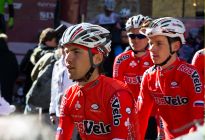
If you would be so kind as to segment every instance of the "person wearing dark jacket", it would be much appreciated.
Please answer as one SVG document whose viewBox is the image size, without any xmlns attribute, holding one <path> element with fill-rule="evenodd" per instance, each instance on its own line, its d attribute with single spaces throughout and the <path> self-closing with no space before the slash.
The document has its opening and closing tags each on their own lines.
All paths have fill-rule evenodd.
<svg viewBox="0 0 205 140">
<path fill-rule="evenodd" d="M 0 35 L 0 66 L 1 64 L 0 73 L 0 84 L 2 97 L 4 97 L 4 99 L 10 103 L 12 103 L 13 89 L 16 79 L 18 75 L 18 63 L 15 54 L 8 49 L 7 39 L 7 35 L 2 33 Z"/>
<path fill-rule="evenodd" d="M 41 33 L 39 39 L 38 47 L 37 47 L 34 49 L 32 54 L 31 55 L 30 60 L 33 65 L 35 65 L 41 57 L 45 54 L 49 52 L 54 52 L 56 50 L 57 46 L 57 34 L 55 30 L 56 29 L 50 28 L 45 28 Z"/>
</svg>

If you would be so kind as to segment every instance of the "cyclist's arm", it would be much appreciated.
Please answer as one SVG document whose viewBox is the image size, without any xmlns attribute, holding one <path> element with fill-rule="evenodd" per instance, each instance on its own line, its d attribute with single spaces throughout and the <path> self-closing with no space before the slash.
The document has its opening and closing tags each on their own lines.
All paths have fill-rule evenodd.
<svg viewBox="0 0 205 140">
<path fill-rule="evenodd" d="M 59 123 L 56 134 L 56 140 L 70 140 L 72 138 L 72 134 L 74 126 L 72 119 L 68 112 L 68 105 L 66 96 L 63 96 L 62 99 L 60 110 L 60 114 Z"/>
<path fill-rule="evenodd" d="M 125 69 L 122 65 L 121 60 L 120 62 L 120 58 L 121 57 L 117 56 L 114 61 L 113 66 L 113 78 L 114 78 L 123 82 L 124 82 L 123 75 L 123 70 Z"/>
<path fill-rule="evenodd" d="M 195 120 L 201 122 L 203 121 L 204 109 L 204 82 L 202 76 L 196 71 L 190 76 L 186 77 L 182 83 L 183 84 L 182 88 L 186 91 L 185 92 L 189 98 L 189 102 L 191 114 Z"/>
<path fill-rule="evenodd" d="M 199 71 L 202 75 L 203 77 L 204 73 L 204 60 L 205 62 L 204 58 L 205 58 L 204 54 L 195 53 L 195 54 L 192 60 L 192 65 L 194 65 Z"/>
<path fill-rule="evenodd" d="M 146 75 L 146 73 L 144 73 L 141 84 L 141 87 L 137 102 L 137 116 L 136 114 L 137 124 L 136 130 L 137 136 L 137 140 L 144 140 L 145 135 L 148 123 L 148 120 L 152 110 L 154 103 L 154 101 L 152 97 L 150 96 L 148 88 L 148 83 Z"/>
<path fill-rule="evenodd" d="M 113 96 L 108 104 L 108 110 L 109 118 L 111 125 L 111 133 L 109 139 L 116 139 L 114 140 L 121 139 L 134 139 L 134 135 L 133 132 L 134 127 L 133 125 L 135 124 L 132 119 L 132 118 L 134 114 L 134 102 L 133 98 L 128 91 L 122 90 L 123 91 L 119 91 L 115 94 Z"/>
</svg>

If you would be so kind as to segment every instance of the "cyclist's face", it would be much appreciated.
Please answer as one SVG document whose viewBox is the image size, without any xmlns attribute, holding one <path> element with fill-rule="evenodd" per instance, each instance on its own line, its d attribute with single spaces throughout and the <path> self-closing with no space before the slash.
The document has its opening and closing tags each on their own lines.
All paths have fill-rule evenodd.
<svg viewBox="0 0 205 140">
<path fill-rule="evenodd" d="M 126 34 L 128 35 L 129 43 L 133 50 L 138 51 L 142 50 L 143 49 L 147 46 L 148 42 L 148 39 L 144 36 L 139 33 L 139 29 L 135 28 L 133 28 Z"/>
<path fill-rule="evenodd" d="M 149 38 L 149 47 L 151 58 L 152 59 L 154 64 L 159 64 L 165 61 L 170 54 L 169 46 L 168 42 L 167 37 L 159 35 L 158 36 L 154 36 Z"/>
<path fill-rule="evenodd" d="M 64 46 L 65 48 L 64 47 L 65 59 L 65 64 L 67 68 L 69 73 L 70 73 L 70 77 L 69 78 L 73 80 L 76 80 L 82 78 L 86 74 L 90 67 L 90 63 L 88 51 L 79 47 L 74 46 L 70 46 L 68 47 Z"/>
</svg>

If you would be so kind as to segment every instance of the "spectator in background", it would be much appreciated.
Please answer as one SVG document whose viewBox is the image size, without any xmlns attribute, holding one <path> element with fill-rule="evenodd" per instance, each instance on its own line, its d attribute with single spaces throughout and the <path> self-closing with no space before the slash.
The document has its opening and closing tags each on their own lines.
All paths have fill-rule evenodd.
<svg viewBox="0 0 205 140">
<path fill-rule="evenodd" d="M 48 28 L 44 29 L 41 33 L 39 38 L 39 42 L 38 47 L 34 49 L 33 53 L 31 54 L 30 61 L 31 61 L 33 65 L 35 65 L 41 57 L 45 54 L 49 52 L 54 52 L 56 50 L 57 46 L 57 34 L 55 30 L 51 28 Z"/>
<path fill-rule="evenodd" d="M 115 52 L 118 50 L 115 50 L 116 46 L 120 45 L 120 29 L 117 25 L 117 24 L 119 21 L 119 15 L 115 12 L 114 12 L 116 4 L 115 0 L 105 0 L 104 3 L 104 12 L 96 16 L 94 20 L 91 21 L 91 23 L 97 24 L 105 28 L 110 31 L 111 35 L 112 45 L 111 43 L 111 48 L 112 48 L 110 53 L 107 59 L 105 60 L 104 65 L 105 70 L 104 70 L 106 75 L 110 77 L 112 77 L 112 67 L 115 56 Z M 120 49 L 119 51 L 121 51 Z"/>
<path fill-rule="evenodd" d="M 2 97 L 4 97 L 4 98 L 7 102 L 12 103 L 13 91 L 14 85 L 16 80 L 18 76 L 19 68 L 17 60 L 15 54 L 8 49 L 7 39 L 8 39 L 7 35 L 2 33 L 0 35 L 0 66 L 1 64 L 0 73 L 0 81 Z"/>
<path fill-rule="evenodd" d="M 45 54 L 39 60 L 34 67 L 31 73 L 31 78 L 33 82 L 31 87 L 28 92 L 26 96 L 26 101 L 25 114 L 30 113 L 37 113 L 39 107 L 43 107 L 42 108 L 43 113 L 47 113 L 47 115 L 49 111 L 49 107 L 51 92 L 51 79 L 54 63 L 60 58 L 59 51 L 60 50 L 55 50 L 55 52 L 49 52 Z M 43 80 L 45 79 L 46 81 Z"/>
<path fill-rule="evenodd" d="M 130 49 L 129 44 L 129 40 L 127 34 L 127 32 L 124 28 L 121 32 L 121 46 L 123 50 L 124 51 L 128 51 L 126 50 L 124 49 L 128 48 L 128 50 Z"/>
<path fill-rule="evenodd" d="M 196 38 L 196 41 L 197 43 L 195 47 L 195 52 L 204 48 L 204 25 L 200 27 L 198 34 Z"/>
<path fill-rule="evenodd" d="M 30 58 L 32 54 L 34 49 L 29 49 L 26 53 L 22 60 L 20 64 L 20 74 L 22 74 L 25 78 L 25 80 L 23 86 L 23 95 L 24 93 L 23 97 L 25 100 L 25 95 L 26 95 L 31 86 L 33 81 L 31 79 L 31 72 L 34 66 L 32 62 L 31 64 Z"/>
<path fill-rule="evenodd" d="M 124 49 L 125 49 L 123 45 L 124 45 L 126 44 L 122 44 L 125 42 L 121 42 L 126 40 L 121 40 L 124 39 L 125 36 L 123 36 L 123 38 L 122 37 L 122 34 L 121 34 L 125 28 L 126 21 L 127 21 L 131 14 L 130 11 L 130 9 L 124 8 L 122 9 L 121 10 L 119 14 L 120 18 L 120 19 L 116 25 L 116 29 L 112 35 L 114 35 L 116 41 L 114 41 L 113 46 L 114 44 L 113 48 L 114 52 L 114 57 L 115 57 L 121 53 L 122 53 Z"/>
<path fill-rule="evenodd" d="M 6 29 L 7 25 L 6 27 L 5 14 L 5 6 L 7 2 L 8 5 L 8 10 L 9 14 L 8 25 L 9 28 L 12 28 L 14 24 L 14 13 L 13 0 L 0 0 L 0 33 L 6 33 Z"/>
<path fill-rule="evenodd" d="M 21 74 L 24 74 L 26 79 L 25 78 L 24 88 L 23 86 L 23 91 L 24 95 L 26 95 L 31 86 L 33 81 L 31 79 L 31 74 L 33 67 L 34 69 L 34 65 L 33 63 L 35 62 L 32 63 L 30 59 L 32 54 L 33 54 L 35 48 L 39 47 L 37 46 L 36 45 L 33 49 L 29 49 L 23 59 L 20 64 L 20 68 Z M 63 32 L 67 27 L 64 25 L 62 24 L 60 25 L 56 28 L 54 33 L 49 33 L 51 34 L 55 37 L 55 34 L 56 33 L 57 42 L 59 42 L 59 40 L 61 37 L 63 33 Z M 40 39 L 40 33 L 38 35 L 38 39 Z M 43 35 L 42 36 L 41 34 L 41 38 L 45 38 L 46 37 L 42 37 Z M 49 51 L 49 52 L 53 52 L 51 51 L 53 50 Z M 45 35 L 48 36 L 49 36 L 49 35 Z M 52 35 L 50 35 L 51 37 Z M 34 59 L 33 57 L 32 59 Z M 42 40 L 44 39 L 41 39 Z"/>
<path fill-rule="evenodd" d="M 178 53 L 179 54 L 179 58 L 180 58 L 189 63 L 190 63 L 193 56 L 194 50 L 193 46 L 189 45 L 189 43 L 187 44 L 183 44 Z"/>
<path fill-rule="evenodd" d="M 115 0 L 105 0 L 104 3 L 104 11 L 105 12 L 101 13 L 94 18 L 96 19 L 94 19 L 90 22 L 96 24 L 100 25 L 105 28 L 109 30 L 109 31 L 113 29 L 110 29 L 114 26 L 115 26 L 119 19 L 119 15 L 118 14 L 114 12 L 116 3 Z"/>
<path fill-rule="evenodd" d="M 148 41 L 147 37 L 139 32 L 141 25 L 147 20 L 152 20 L 140 14 L 139 15 L 130 17 L 127 21 L 126 23 L 127 37 L 128 35 L 129 44 L 131 49 L 118 55 L 115 59 L 113 66 L 113 78 L 117 79 L 127 84 L 128 86 L 131 90 L 136 101 L 139 94 L 140 89 L 140 85 L 143 73 L 150 67 L 154 64 L 153 63 L 151 59 L 149 51 L 147 50 L 148 46 Z M 149 126 L 147 130 L 147 134 L 145 138 L 148 139 L 156 139 L 157 137 L 157 124 L 155 119 L 156 111 L 153 111 L 153 113 L 151 117 L 150 116 Z"/>
<path fill-rule="evenodd" d="M 129 18 L 130 18 L 131 14 L 131 13 L 130 9 L 126 8 L 122 8 L 119 13 L 120 20 L 119 21 L 119 26 L 121 27 L 118 27 L 122 30 L 125 29 L 126 23 Z"/>
<path fill-rule="evenodd" d="M 75 83 L 75 82 L 68 78 L 70 77 L 64 62 L 64 49 L 62 46 L 59 50 L 61 54 L 61 55 L 60 59 L 55 62 L 53 69 L 51 83 L 51 100 L 49 109 L 50 119 L 53 124 L 57 124 L 58 126 L 58 121 L 60 105 L 61 98 L 63 95 L 66 89 L 69 89 L 67 88 Z"/>
<path fill-rule="evenodd" d="M 179 57 L 183 59 L 189 63 L 191 63 L 192 59 L 194 55 L 197 51 L 202 49 L 203 47 L 204 49 L 204 25 L 198 29 L 193 28 L 189 33 L 189 35 L 187 39 L 185 40 L 187 41 L 186 44 L 185 44 L 180 48 L 179 53 Z"/>
</svg>

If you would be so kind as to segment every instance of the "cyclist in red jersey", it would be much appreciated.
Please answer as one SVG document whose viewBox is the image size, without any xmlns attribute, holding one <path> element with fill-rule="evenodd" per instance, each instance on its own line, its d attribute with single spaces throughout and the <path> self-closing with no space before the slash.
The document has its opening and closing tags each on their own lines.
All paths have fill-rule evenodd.
<svg viewBox="0 0 205 140">
<path fill-rule="evenodd" d="M 157 105 L 158 110 L 163 123 L 164 128 L 165 138 L 163 138 L 167 140 L 175 138 L 181 135 L 186 134 L 195 130 L 195 123 L 198 122 L 200 123 L 203 122 L 204 94 L 203 81 L 201 76 L 198 72 L 196 68 L 189 64 L 183 61 L 178 58 L 177 53 L 181 45 L 185 43 L 184 35 L 185 29 L 184 24 L 180 20 L 170 17 L 165 17 L 154 20 L 150 23 L 148 27 L 140 30 L 140 32 L 147 36 L 149 39 L 149 48 L 152 59 L 154 63 L 154 66 L 148 69 L 144 74 L 142 80 L 140 92 L 137 103 L 137 119 L 138 125 L 136 129 L 140 132 L 137 136 L 137 140 L 143 140 L 145 133 L 148 120 L 150 114 L 152 109 L 153 105 Z"/>
<path fill-rule="evenodd" d="M 126 83 L 132 92 L 135 99 L 138 97 L 140 89 L 140 85 L 143 74 L 145 71 L 147 69 L 153 65 L 153 63 L 151 59 L 149 51 L 147 50 L 148 46 L 148 40 L 146 36 L 140 33 L 139 34 L 140 27 L 144 21 L 151 20 L 151 19 L 140 14 L 139 15 L 130 17 L 127 21 L 126 24 L 125 28 L 127 32 L 130 47 L 129 45 L 130 50 L 124 52 L 118 55 L 115 59 L 113 66 L 113 78 L 117 79 Z M 156 139 L 157 135 L 157 125 L 155 119 L 156 110 L 155 112 L 154 110 L 151 119 L 150 117 L 149 125 L 146 136 L 146 139 Z"/>
<path fill-rule="evenodd" d="M 83 140 L 93 140 L 95 139 L 104 140 L 135 139 L 134 129 L 136 112 L 135 108 L 136 104 L 128 88 L 123 82 L 107 77 L 101 74 L 101 70 L 100 68 L 105 57 L 107 57 L 110 51 L 111 42 L 109 36 L 111 32 L 100 26 L 87 23 L 83 23 L 75 25 L 68 28 L 64 33 L 61 40 L 63 47 L 65 47 L 65 64 L 70 74 L 70 79 L 78 83 L 69 88 L 63 96 L 60 109 L 60 116 L 59 125 L 57 129 L 56 140 L 70 140 L 71 138 L 74 124 L 76 126 L 80 135 Z"/>
<path fill-rule="evenodd" d="M 142 15 L 136 15 L 138 16 L 134 16 L 130 17 L 126 23 L 126 29 L 129 41 L 130 46 L 130 50 L 124 52 L 118 55 L 115 59 L 113 66 L 113 78 L 117 79 L 126 83 L 131 90 L 135 98 L 136 99 L 138 98 L 139 92 L 142 76 L 145 70 L 152 66 L 153 64 L 152 60 L 151 60 L 149 52 L 147 50 L 148 44 L 148 40 L 146 36 L 142 34 L 139 33 L 140 27 L 140 26 L 146 18 Z"/>
<path fill-rule="evenodd" d="M 193 58 L 192 61 L 192 65 L 194 65 L 202 75 L 203 78 L 205 78 L 204 72 L 205 74 L 204 70 L 204 66 L 205 62 L 204 64 L 205 60 L 205 48 L 204 48 L 200 50 L 199 50 L 195 53 Z"/>
</svg>

